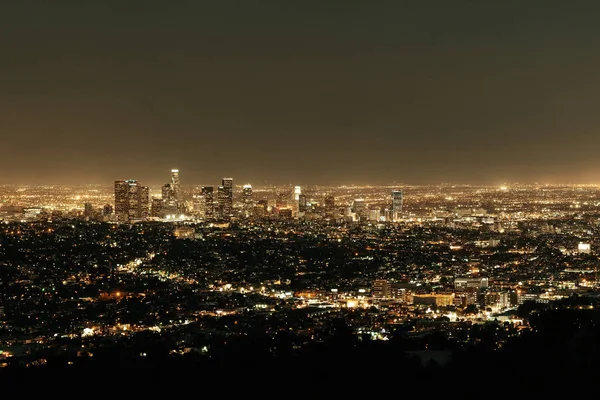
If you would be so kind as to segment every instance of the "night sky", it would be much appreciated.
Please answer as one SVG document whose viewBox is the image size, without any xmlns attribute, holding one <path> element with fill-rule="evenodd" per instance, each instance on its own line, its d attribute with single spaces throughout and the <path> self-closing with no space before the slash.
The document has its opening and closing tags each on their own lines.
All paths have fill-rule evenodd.
<svg viewBox="0 0 600 400">
<path fill-rule="evenodd" d="M 110 184 L 116 179 L 136 179 L 152 185 L 168 181 L 170 168 L 179 168 L 183 184 L 218 184 L 223 176 L 233 177 L 236 184 L 388 184 L 543 182 L 600 183 L 600 1 L 471 0 L 361 1 L 345 0 L 291 1 L 191 1 L 31 1 L 3 0 L 0 9 L 0 183 Z"/>
</svg>

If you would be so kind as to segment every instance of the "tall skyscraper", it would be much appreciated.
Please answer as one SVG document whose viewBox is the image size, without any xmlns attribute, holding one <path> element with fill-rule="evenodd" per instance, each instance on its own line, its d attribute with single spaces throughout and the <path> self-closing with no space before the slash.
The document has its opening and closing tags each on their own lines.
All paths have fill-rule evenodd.
<svg viewBox="0 0 600 400">
<path fill-rule="evenodd" d="M 152 199 L 151 204 L 151 217 L 164 218 L 165 214 L 164 209 L 165 203 L 162 198 L 161 198 L 156 197 Z"/>
<path fill-rule="evenodd" d="M 298 208 L 299 212 L 306 212 L 307 210 L 307 199 L 305 194 L 300 194 L 299 197 L 299 206 Z"/>
<path fill-rule="evenodd" d="M 201 194 L 204 198 L 205 204 L 204 210 L 206 219 L 207 218 L 212 218 L 214 215 L 214 188 L 211 186 L 202 186 L 201 190 Z"/>
<path fill-rule="evenodd" d="M 149 188 L 146 186 L 139 185 L 136 180 L 117 180 L 115 183 L 115 213 L 118 220 L 122 222 L 134 219 L 142 219 L 148 217 L 149 205 Z"/>
<path fill-rule="evenodd" d="M 276 200 L 276 207 L 279 208 L 284 208 L 288 207 L 288 199 L 289 197 L 287 193 L 283 192 L 282 193 L 278 193 Z"/>
<path fill-rule="evenodd" d="M 173 195 L 173 191 L 171 183 L 167 183 L 162 186 L 162 200 L 166 202 L 170 202 L 170 201 L 174 200 Z"/>
<path fill-rule="evenodd" d="M 135 214 L 137 219 L 147 219 L 149 216 L 150 197 L 149 192 L 149 186 L 138 186 L 137 197 L 137 209 Z"/>
<path fill-rule="evenodd" d="M 254 203 L 253 205 L 253 201 L 252 197 L 253 193 L 252 186 L 249 184 L 247 184 L 243 186 L 242 193 L 242 204 L 244 216 L 248 217 L 252 214 Z"/>
<path fill-rule="evenodd" d="M 263 217 L 267 215 L 268 211 L 268 200 L 266 199 L 262 199 L 260 200 L 259 200 L 254 208 L 254 212 L 253 213 L 255 217 Z"/>
<path fill-rule="evenodd" d="M 334 196 L 330 195 L 329 195 L 325 197 L 324 202 L 324 206 L 327 211 L 331 211 L 334 209 L 335 205 L 335 201 Z"/>
<path fill-rule="evenodd" d="M 219 190 L 222 190 L 222 203 L 219 204 L 221 208 L 222 216 L 226 217 L 230 215 L 232 211 L 233 207 L 233 178 L 222 178 L 222 185 Z"/>
<path fill-rule="evenodd" d="M 172 169 L 171 172 L 171 189 L 173 198 L 178 201 L 181 200 L 180 197 L 180 189 L 179 170 L 177 169 Z"/>
<path fill-rule="evenodd" d="M 292 191 L 292 197 L 291 195 L 292 204 L 292 208 L 293 214 L 297 214 L 299 210 L 299 203 L 301 192 L 301 187 L 299 186 L 295 186 Z"/>
<path fill-rule="evenodd" d="M 392 217 L 394 222 L 399 220 L 402 212 L 403 200 L 403 194 L 402 190 L 398 189 L 396 189 L 392 191 Z"/>
<path fill-rule="evenodd" d="M 84 217 L 88 217 L 89 218 L 93 216 L 94 208 L 93 210 L 93 205 L 90 203 L 85 203 L 84 206 Z"/>
<path fill-rule="evenodd" d="M 362 198 L 357 198 L 359 199 L 354 199 L 352 205 L 352 212 L 355 213 L 359 220 L 365 222 L 363 221 L 367 220 L 368 214 L 368 209 L 364 199 Z"/>
</svg>

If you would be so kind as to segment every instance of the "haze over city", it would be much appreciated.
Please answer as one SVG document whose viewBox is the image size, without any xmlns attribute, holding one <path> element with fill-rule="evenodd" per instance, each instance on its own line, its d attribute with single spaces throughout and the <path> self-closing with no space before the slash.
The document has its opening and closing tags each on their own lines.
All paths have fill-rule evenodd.
<svg viewBox="0 0 600 400">
<path fill-rule="evenodd" d="M 136 178 L 150 185 L 161 184 L 163 172 L 178 167 L 186 184 L 206 184 L 230 175 L 240 182 L 287 184 L 424 184 L 445 182 L 499 184 L 505 182 L 596 183 L 600 167 L 597 157 L 599 119 L 595 106 L 599 85 L 598 2 L 532 1 L 475 2 L 471 1 L 222 2 L 126 2 L 110 0 L 101 2 L 3 2 L 0 6 L 0 87 L 1 184 L 111 184 L 116 179 Z"/>
</svg>

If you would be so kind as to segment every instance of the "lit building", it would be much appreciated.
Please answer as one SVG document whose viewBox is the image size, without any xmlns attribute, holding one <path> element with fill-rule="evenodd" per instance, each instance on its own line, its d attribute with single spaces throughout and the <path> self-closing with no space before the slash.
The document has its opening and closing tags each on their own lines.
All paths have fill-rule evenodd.
<svg viewBox="0 0 600 400">
<path fill-rule="evenodd" d="M 204 199 L 204 214 L 206 218 L 212 218 L 214 215 L 214 188 L 211 186 L 202 186 L 201 191 L 201 195 Z"/>
<path fill-rule="evenodd" d="M 232 211 L 233 207 L 233 178 L 222 178 L 222 185 L 218 189 L 218 200 L 221 216 L 226 217 L 230 215 Z"/>
<path fill-rule="evenodd" d="M 488 278 L 482 277 L 484 278 L 455 278 L 454 283 L 456 291 L 471 289 L 479 289 L 488 287 L 489 281 L 488 283 Z"/>
<path fill-rule="evenodd" d="M 364 199 L 360 198 L 354 200 L 352 206 L 352 212 L 356 214 L 356 215 L 360 221 L 366 221 L 368 216 L 368 211 L 367 206 Z"/>
<path fill-rule="evenodd" d="M 217 203 L 215 213 L 218 217 L 223 217 L 227 215 L 228 215 L 227 211 L 227 206 L 226 204 L 228 200 L 228 197 L 226 193 L 225 187 L 221 185 L 217 187 Z"/>
<path fill-rule="evenodd" d="M 119 180 L 115 182 L 115 213 L 119 221 L 128 221 L 134 219 L 143 219 L 148 217 L 149 207 L 149 190 L 147 186 L 139 185 L 136 180 Z"/>
<path fill-rule="evenodd" d="M 171 183 L 167 183 L 162 186 L 162 200 L 168 203 L 169 202 L 175 199 L 174 194 L 173 188 Z"/>
<path fill-rule="evenodd" d="M 197 194 L 193 196 L 193 204 L 192 202 L 194 216 L 201 218 L 202 218 L 206 217 L 206 201 L 204 195 L 200 194 Z"/>
<path fill-rule="evenodd" d="M 293 215 L 292 210 L 293 209 L 287 208 L 281 208 L 283 209 L 279 209 L 278 214 L 279 218 L 284 219 L 291 219 Z"/>
<path fill-rule="evenodd" d="M 85 203 L 84 206 L 84 217 L 91 218 L 93 215 L 93 211 L 94 213 L 93 207 L 91 203 Z"/>
<path fill-rule="evenodd" d="M 284 208 L 288 207 L 288 197 L 286 193 L 279 193 L 276 200 L 276 207 L 279 208 Z"/>
<path fill-rule="evenodd" d="M 299 212 L 306 212 L 308 207 L 306 195 L 302 194 L 299 195 L 298 208 Z"/>
<path fill-rule="evenodd" d="M 262 199 L 258 201 L 253 210 L 253 215 L 256 217 L 263 217 L 267 215 L 268 211 L 268 200 L 264 199 Z"/>
<path fill-rule="evenodd" d="M 335 207 L 335 201 L 334 196 L 329 195 L 325 197 L 324 202 L 324 206 L 327 211 L 332 211 Z"/>
<path fill-rule="evenodd" d="M 399 220 L 402 212 L 403 200 L 403 194 L 402 190 L 397 189 L 392 191 L 392 218 L 394 222 Z"/>
<path fill-rule="evenodd" d="M 151 216 L 153 217 L 160 218 L 164 218 L 164 202 L 162 198 L 154 197 L 153 199 L 152 197 L 151 208 Z"/>
<path fill-rule="evenodd" d="M 244 215 L 245 217 L 249 217 L 252 213 L 254 204 L 253 205 L 253 201 L 252 197 L 253 193 L 252 186 L 249 184 L 247 184 L 243 186 L 242 193 L 242 203 Z"/>
<path fill-rule="evenodd" d="M 299 210 L 299 200 L 301 193 L 301 187 L 296 185 L 293 189 L 291 198 L 292 202 L 292 210 L 293 214 L 297 214 Z"/>
<path fill-rule="evenodd" d="M 369 215 L 368 219 L 371 221 L 379 221 L 381 216 L 381 212 L 380 209 L 376 208 L 378 209 L 370 209 L 369 211 Z"/>
<path fill-rule="evenodd" d="M 109 204 L 107 204 L 103 206 L 102 212 L 103 216 L 109 216 L 113 214 L 113 206 Z"/>
<path fill-rule="evenodd" d="M 170 186 L 171 184 L 172 195 L 174 200 L 179 201 L 181 200 L 180 195 L 180 189 L 179 170 L 177 169 L 172 169 L 171 172 L 171 179 Z"/>
<path fill-rule="evenodd" d="M 381 280 L 376 280 L 373 282 L 372 289 L 372 296 L 375 298 L 389 298 L 390 296 L 390 289 L 391 289 L 390 285 L 387 280 L 383 280 L 379 279 Z"/>
<path fill-rule="evenodd" d="M 591 246 L 589 243 L 585 243 L 581 242 L 578 245 L 578 250 L 577 248 L 578 253 L 583 254 L 590 254 L 591 252 Z"/>
<path fill-rule="evenodd" d="M 454 294 L 444 294 L 432 293 L 430 294 L 415 294 L 412 296 L 413 304 L 418 305 L 418 304 L 427 305 L 434 305 L 444 307 L 453 305 L 454 299 Z"/>
<path fill-rule="evenodd" d="M 183 226 L 179 226 L 175 228 L 174 232 L 174 236 L 178 239 L 194 239 L 196 235 L 195 229 L 191 227 Z"/>
<path fill-rule="evenodd" d="M 510 306 L 510 296 L 508 292 L 502 292 L 493 291 L 485 293 L 485 305 L 501 309 L 505 308 Z"/>
</svg>

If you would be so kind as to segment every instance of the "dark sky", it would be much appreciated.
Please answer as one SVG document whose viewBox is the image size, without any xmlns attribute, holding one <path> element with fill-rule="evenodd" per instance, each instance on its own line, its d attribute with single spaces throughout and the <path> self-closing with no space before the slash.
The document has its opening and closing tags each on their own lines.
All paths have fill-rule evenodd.
<svg viewBox="0 0 600 400">
<path fill-rule="evenodd" d="M 0 10 L 0 183 L 106 183 L 130 177 L 152 185 L 168 181 L 170 168 L 180 168 L 182 183 L 217 184 L 224 175 L 239 183 L 345 184 L 350 183 L 441 183 L 563 182 L 600 183 L 600 1 L 519 0 L 361 1 L 345 0 L 263 1 L 241 0 L 52 1 L 2 0 Z"/>
</svg>

